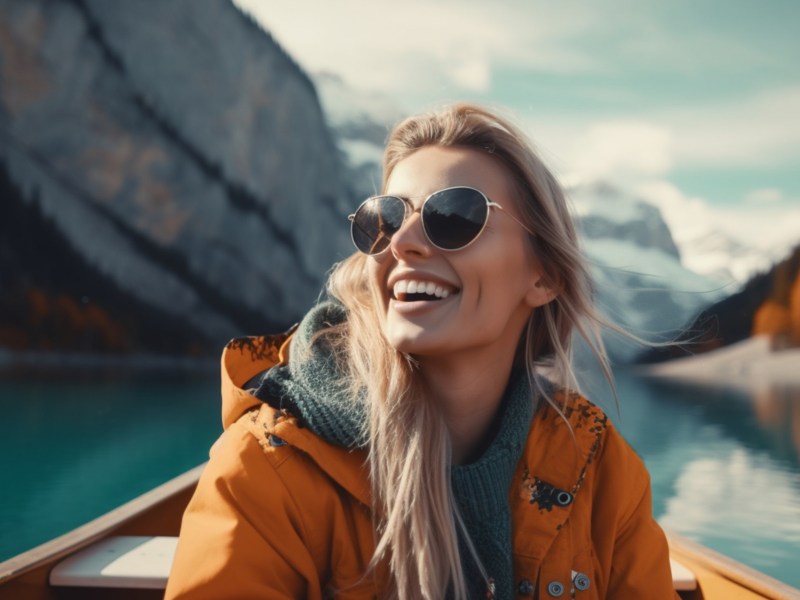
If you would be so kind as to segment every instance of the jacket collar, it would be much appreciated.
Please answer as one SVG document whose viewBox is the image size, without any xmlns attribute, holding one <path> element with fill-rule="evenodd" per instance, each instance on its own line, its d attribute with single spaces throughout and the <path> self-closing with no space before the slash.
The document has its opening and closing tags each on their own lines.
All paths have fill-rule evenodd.
<svg viewBox="0 0 800 600">
<path fill-rule="evenodd" d="M 607 426 L 607 417 L 601 409 L 579 395 L 560 392 L 553 399 L 563 408 L 563 416 L 549 405 L 543 406 L 534 419 L 524 454 L 517 467 L 515 481 L 519 487 L 511 492 L 511 501 L 518 504 L 518 509 L 512 509 L 515 552 L 541 559 L 547 552 L 556 535 L 566 522 L 579 495 L 588 471 L 598 452 Z M 524 536 L 517 537 L 517 532 L 525 532 Z"/>
<path fill-rule="evenodd" d="M 235 338 L 225 346 L 221 361 L 222 412 L 223 427 L 226 429 L 252 408 L 260 407 L 264 414 L 260 417 L 268 427 L 268 431 L 309 456 L 324 471 L 358 500 L 366 505 L 370 506 L 370 493 L 366 453 L 359 449 L 348 449 L 328 443 L 307 429 L 300 426 L 297 419 L 283 413 L 277 408 L 266 405 L 252 394 L 253 389 L 245 389 L 248 382 L 270 368 L 287 363 L 293 328 L 279 335 Z"/>
</svg>

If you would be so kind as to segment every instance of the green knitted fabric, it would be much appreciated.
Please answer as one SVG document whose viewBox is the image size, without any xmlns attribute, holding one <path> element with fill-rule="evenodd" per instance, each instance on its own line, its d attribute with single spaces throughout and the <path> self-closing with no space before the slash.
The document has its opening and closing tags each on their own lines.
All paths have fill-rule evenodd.
<svg viewBox="0 0 800 600">
<path fill-rule="evenodd" d="M 505 393 L 498 431 L 490 446 L 479 459 L 470 464 L 453 466 L 451 470 L 451 479 L 455 498 L 468 532 L 487 574 L 495 583 L 495 599 L 515 598 L 513 574 L 511 516 L 509 501 L 509 492 L 514 471 L 524 448 L 533 413 L 533 404 L 527 376 L 523 373 L 511 381 Z M 461 546 L 462 562 L 470 589 L 485 589 L 480 572 L 462 540 Z"/>
<path fill-rule="evenodd" d="M 532 394 L 524 373 L 512 379 L 504 395 L 497 433 L 483 455 L 473 463 L 451 467 L 451 477 L 453 492 L 467 530 L 486 572 L 495 581 L 495 599 L 514 598 L 510 505 L 508 496 L 514 471 L 525 444 L 533 412 Z M 302 321 L 291 344 L 288 365 L 271 369 L 265 375 L 255 395 L 265 401 L 278 401 L 281 406 L 290 410 L 312 431 L 330 443 L 345 447 L 364 447 L 367 442 L 365 404 L 352 398 L 349 390 L 342 388 L 340 375 L 329 349 L 322 340 L 310 344 L 315 332 L 329 324 L 338 324 L 346 318 L 344 308 L 336 302 L 324 302 L 313 308 Z M 479 597 L 485 597 L 486 585 L 462 538 L 460 550 L 470 592 L 479 591 Z"/>
</svg>

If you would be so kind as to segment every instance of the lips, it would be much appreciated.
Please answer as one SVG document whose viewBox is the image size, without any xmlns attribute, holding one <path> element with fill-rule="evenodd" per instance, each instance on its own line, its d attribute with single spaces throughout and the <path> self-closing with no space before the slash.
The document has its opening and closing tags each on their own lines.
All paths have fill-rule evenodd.
<svg viewBox="0 0 800 600">
<path fill-rule="evenodd" d="M 393 299 L 403 302 L 424 301 L 435 301 L 445 299 L 451 295 L 458 292 L 457 288 L 446 283 L 439 282 L 423 279 L 402 279 L 395 282 L 392 288 L 392 295 Z"/>
</svg>

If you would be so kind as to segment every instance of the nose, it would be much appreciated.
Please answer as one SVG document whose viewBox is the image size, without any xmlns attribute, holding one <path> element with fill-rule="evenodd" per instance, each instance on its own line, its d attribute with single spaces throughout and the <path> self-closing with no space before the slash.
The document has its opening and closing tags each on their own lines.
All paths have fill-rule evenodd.
<svg viewBox="0 0 800 600">
<path fill-rule="evenodd" d="M 426 257 L 431 255 L 433 248 L 424 232 L 421 217 L 419 211 L 414 211 L 409 214 L 398 231 L 392 237 L 390 244 L 391 251 L 396 258 Z"/>
</svg>

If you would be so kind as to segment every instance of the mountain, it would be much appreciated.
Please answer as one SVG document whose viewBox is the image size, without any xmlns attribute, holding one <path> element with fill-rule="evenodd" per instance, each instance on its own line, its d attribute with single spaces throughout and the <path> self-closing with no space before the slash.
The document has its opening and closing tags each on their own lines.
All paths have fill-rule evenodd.
<svg viewBox="0 0 800 600">
<path fill-rule="evenodd" d="M 565 191 L 573 206 L 584 247 L 597 287 L 596 300 L 603 313 L 635 335 L 651 341 L 661 341 L 674 337 L 702 308 L 726 295 L 726 291 L 714 280 L 689 269 L 682 264 L 680 252 L 667 225 L 658 209 L 643 199 L 631 195 L 605 181 L 568 186 Z M 619 336 L 611 335 L 606 339 L 609 350 L 615 360 L 630 361 L 639 351 L 638 346 Z"/>
<path fill-rule="evenodd" d="M 3 190 L 0 290 L 0 345 L 19 350 L 210 352 L 233 335 L 281 329 L 299 318 L 316 297 L 333 260 L 350 252 L 346 215 L 354 196 L 342 158 L 323 115 L 313 81 L 266 32 L 226 0 L 211 0 L 188 5 L 180 0 L 143 0 L 110 3 L 103 0 L 0 0 L 0 181 Z"/>
</svg>

